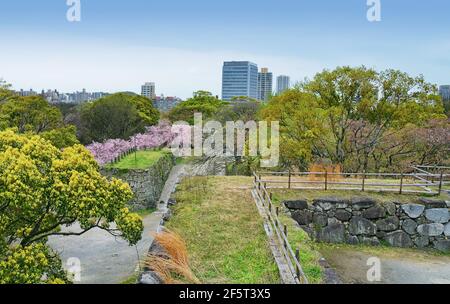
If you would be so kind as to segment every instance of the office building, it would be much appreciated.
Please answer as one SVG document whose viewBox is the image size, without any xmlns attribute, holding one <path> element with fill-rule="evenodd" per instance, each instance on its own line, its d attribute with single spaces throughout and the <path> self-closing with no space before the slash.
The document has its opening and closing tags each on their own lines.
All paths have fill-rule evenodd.
<svg viewBox="0 0 450 304">
<path fill-rule="evenodd" d="M 156 98 L 155 83 L 151 82 L 148 82 L 141 86 L 141 95 L 150 99 L 153 100 Z"/>
<path fill-rule="evenodd" d="M 258 99 L 262 101 L 268 101 L 273 91 L 273 74 L 269 72 L 268 68 L 262 68 L 260 73 L 258 73 Z"/>
<path fill-rule="evenodd" d="M 284 92 L 289 89 L 290 89 L 290 78 L 289 76 L 281 75 L 277 77 L 277 94 L 280 94 Z"/>
<path fill-rule="evenodd" d="M 222 78 L 222 99 L 225 101 L 232 101 L 236 97 L 248 97 L 256 99 L 258 98 L 258 68 L 256 64 L 248 61 L 232 61 L 230 62 L 224 62 Z"/>
</svg>

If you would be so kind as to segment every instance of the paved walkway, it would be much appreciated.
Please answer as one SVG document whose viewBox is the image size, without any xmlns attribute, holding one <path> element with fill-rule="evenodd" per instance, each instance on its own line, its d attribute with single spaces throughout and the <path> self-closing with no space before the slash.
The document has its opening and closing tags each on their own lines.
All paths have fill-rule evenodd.
<svg viewBox="0 0 450 304">
<path fill-rule="evenodd" d="M 166 202 L 164 204 L 160 204 L 157 211 L 147 216 L 143 219 L 144 225 L 144 231 L 142 239 L 136 246 L 130 247 L 127 242 L 121 239 L 117 239 L 106 232 L 99 229 L 92 230 L 82 236 L 59 237 L 51 237 L 48 244 L 60 254 L 64 265 L 71 258 L 78 258 L 81 263 L 81 282 L 76 282 L 83 284 L 115 284 L 123 282 L 135 274 L 139 267 L 139 257 L 141 260 L 145 256 L 153 241 L 151 233 L 159 230 L 161 221 L 164 214 L 167 210 L 167 202 L 177 183 L 182 176 L 186 174 L 186 165 L 180 165 L 173 168 L 162 193 L 160 201 Z M 65 227 L 63 231 L 69 231 L 80 232 L 80 227 L 77 225 L 69 228 Z"/>
<path fill-rule="evenodd" d="M 357 250 L 345 249 L 334 249 L 323 252 L 326 259 L 336 271 L 344 283 L 353 284 L 369 284 L 367 277 L 367 273 L 370 267 L 367 264 L 368 259 L 375 256 L 379 258 L 381 262 L 381 281 L 376 283 L 383 284 L 450 284 L 450 256 L 436 256 L 419 251 L 411 253 L 407 251 L 393 255 L 379 253 L 372 255 Z"/>
</svg>

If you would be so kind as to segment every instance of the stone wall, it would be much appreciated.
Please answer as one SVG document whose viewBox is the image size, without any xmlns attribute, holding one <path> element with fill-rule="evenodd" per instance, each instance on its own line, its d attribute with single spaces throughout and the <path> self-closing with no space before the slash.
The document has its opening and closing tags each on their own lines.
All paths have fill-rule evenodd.
<svg viewBox="0 0 450 304">
<path fill-rule="evenodd" d="M 133 211 L 156 208 L 158 203 L 166 181 L 175 163 L 174 158 L 171 154 L 166 154 L 158 160 L 156 164 L 149 168 L 144 170 L 107 169 L 101 169 L 101 173 L 109 178 L 114 177 L 122 180 L 128 183 L 131 187 L 135 196 L 129 204 Z"/>
<path fill-rule="evenodd" d="M 445 252 L 450 252 L 450 202 L 427 199 L 423 198 L 416 202 L 409 204 L 403 204 L 395 202 L 386 202 L 380 203 L 370 198 L 362 197 L 357 197 L 348 200 L 332 197 L 317 199 L 311 202 L 305 200 L 289 201 L 282 202 L 290 211 L 293 218 L 312 238 L 319 242 L 334 243 L 346 243 L 354 245 L 360 244 L 373 245 L 387 244 L 395 247 L 412 248 L 432 248 Z"/>
</svg>

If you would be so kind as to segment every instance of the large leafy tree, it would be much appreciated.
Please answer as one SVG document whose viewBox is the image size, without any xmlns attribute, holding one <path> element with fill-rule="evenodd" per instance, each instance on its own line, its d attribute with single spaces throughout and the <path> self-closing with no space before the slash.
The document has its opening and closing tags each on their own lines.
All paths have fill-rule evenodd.
<svg viewBox="0 0 450 304">
<path fill-rule="evenodd" d="M 287 91 L 279 96 L 273 97 L 269 103 L 261 110 L 261 116 L 268 121 L 279 121 L 280 125 L 280 154 L 281 166 L 287 168 L 294 167 L 303 169 L 307 168 L 310 161 L 312 160 L 315 143 L 319 141 L 324 140 L 329 136 L 323 122 L 326 112 L 320 106 L 318 98 L 311 94 L 303 92 L 298 88 Z"/>
<path fill-rule="evenodd" d="M 46 245 L 47 238 L 54 235 L 81 235 L 95 228 L 107 231 L 113 235 L 128 240 L 130 244 L 135 244 L 140 240 L 143 228 L 141 218 L 127 209 L 126 205 L 133 195 L 129 185 L 117 179 L 108 180 L 99 173 L 98 165 L 89 151 L 79 145 L 67 148 L 62 151 L 53 146 L 50 142 L 36 135 L 20 135 L 10 130 L 0 132 L 0 283 L 58 283 L 65 282 L 66 278 L 58 258 Z M 79 222 L 82 232 L 61 231 L 61 226 L 69 226 Z"/>
<path fill-rule="evenodd" d="M 59 109 L 51 105 L 45 100 L 39 96 L 22 97 L 17 95 L 5 88 L 2 94 L 0 89 L 0 99 L 3 97 L 3 102 L 0 101 L 0 130 L 4 130 L 8 128 L 15 128 L 21 133 L 31 133 L 40 134 L 44 137 L 52 142 L 57 148 L 65 148 L 79 143 L 76 134 L 76 128 L 70 125 L 66 126 L 63 121 L 62 115 Z"/>
<path fill-rule="evenodd" d="M 0 107 L 0 128 L 4 129 L 13 127 L 18 129 L 20 133 L 29 132 L 39 133 L 51 130 L 62 126 L 62 117 L 61 113 L 57 108 L 50 105 L 42 97 L 38 96 L 23 97 L 17 96 L 10 96 Z"/>
<path fill-rule="evenodd" d="M 80 124 L 81 122 L 81 140 L 85 143 L 89 143 L 93 141 L 102 142 L 110 138 L 121 139 L 126 139 L 133 135 L 144 131 L 146 127 L 157 124 L 160 116 L 158 111 L 154 108 L 150 100 L 141 96 L 124 93 L 118 93 L 103 98 L 91 103 L 85 105 L 81 111 Z"/>
<path fill-rule="evenodd" d="M 440 120 L 445 119 L 442 102 L 438 96 L 436 86 L 426 82 L 422 76 L 414 77 L 397 70 L 388 70 L 380 72 L 364 67 L 340 67 L 331 71 L 326 70 L 318 74 L 311 80 L 306 81 L 296 88 L 272 99 L 262 112 L 265 119 L 279 119 L 282 127 L 282 158 L 285 164 L 304 168 L 311 161 L 321 161 L 325 160 L 342 165 L 349 171 L 386 170 L 386 163 L 379 154 L 385 144 L 389 147 L 389 138 L 393 138 L 407 127 L 421 128 L 431 120 Z M 417 149 L 426 149 L 425 145 L 412 145 Z M 443 145 L 435 145 L 437 149 Z"/>
<path fill-rule="evenodd" d="M 392 128 L 401 129 L 409 123 L 422 124 L 432 118 L 442 118 L 443 107 L 438 95 L 436 86 L 426 82 L 422 76 L 412 77 L 405 73 L 395 70 L 388 70 L 380 72 L 364 67 L 340 67 L 332 71 L 324 71 L 318 74 L 311 80 L 303 84 L 304 91 L 315 95 L 318 99 L 322 108 L 327 111 L 326 120 L 332 134 L 331 140 L 323 146 L 329 158 L 334 162 L 348 166 L 349 158 L 353 157 L 355 152 L 360 160 L 358 169 L 367 170 L 370 156 L 382 140 L 387 130 Z M 350 136 L 359 137 L 364 140 L 356 141 L 348 140 Z"/>
<path fill-rule="evenodd" d="M 231 121 L 241 121 L 246 122 L 253 121 L 257 121 L 258 117 L 258 113 L 261 108 L 261 103 L 256 100 L 246 100 L 241 99 L 237 100 L 234 100 L 228 104 L 222 106 L 214 116 L 219 122 L 225 123 Z"/>
<path fill-rule="evenodd" d="M 196 91 L 193 97 L 181 103 L 174 108 L 169 112 L 169 119 L 173 122 L 183 121 L 192 124 L 194 123 L 194 113 L 203 113 L 203 119 L 208 119 L 212 118 L 214 114 L 216 114 L 219 109 L 225 105 L 225 103 L 214 96 L 210 92 L 204 91 Z"/>
</svg>

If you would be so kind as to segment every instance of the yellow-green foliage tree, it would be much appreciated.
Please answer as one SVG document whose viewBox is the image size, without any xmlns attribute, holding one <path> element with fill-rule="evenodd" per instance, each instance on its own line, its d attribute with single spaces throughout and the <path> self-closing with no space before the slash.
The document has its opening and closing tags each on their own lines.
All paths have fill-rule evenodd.
<svg viewBox="0 0 450 304">
<path fill-rule="evenodd" d="M 441 122 L 432 124 L 434 128 L 445 123 L 443 104 L 438 95 L 436 86 L 426 82 L 423 76 L 413 77 L 398 70 L 388 70 L 380 72 L 363 67 L 339 67 L 331 71 L 325 70 L 293 89 L 273 98 L 262 110 L 263 119 L 280 120 L 281 132 L 281 167 L 295 167 L 306 170 L 310 162 L 326 161 L 343 166 L 346 171 L 387 171 L 395 169 L 390 163 L 406 154 L 410 160 L 403 163 L 427 164 L 433 161 L 445 151 L 440 139 L 431 149 L 419 145 L 408 145 L 407 155 L 400 147 L 407 143 L 402 142 L 390 149 L 395 154 L 391 160 L 380 154 L 387 154 L 386 147 L 390 146 L 393 136 L 401 133 L 407 126 L 421 128 L 436 120 Z M 421 154 L 427 157 L 414 157 Z M 432 149 L 433 153 L 425 152 Z"/>
<path fill-rule="evenodd" d="M 261 111 L 260 115 L 267 121 L 280 121 L 280 154 L 281 166 L 286 167 L 293 167 L 306 169 L 313 156 L 313 150 L 314 144 L 318 141 L 323 140 L 325 136 L 329 136 L 323 120 L 327 112 L 320 108 L 318 100 L 315 96 L 305 93 L 298 89 L 292 89 L 278 96 L 273 97 L 269 103 Z"/>
<path fill-rule="evenodd" d="M 77 145 L 67 148 L 62 151 L 53 146 L 50 142 L 36 135 L 20 135 L 11 130 L 0 132 L 0 283 L 63 283 L 67 280 L 58 257 L 45 245 L 49 236 L 81 235 L 95 228 L 104 230 L 115 236 L 124 238 L 132 245 L 137 243 L 141 238 L 143 227 L 141 218 L 128 210 L 126 206 L 133 194 L 128 184 L 116 179 L 108 180 L 99 173 L 98 166 L 91 154 L 83 146 Z M 61 231 L 62 226 L 69 226 L 78 222 L 83 230 L 78 233 Z"/>
<path fill-rule="evenodd" d="M 63 121 L 63 117 L 59 109 L 49 104 L 46 100 L 39 96 L 34 96 L 22 97 L 9 90 L 9 86 L 2 84 L 0 80 L 0 130 L 4 130 L 10 128 L 15 128 L 21 133 L 32 133 L 39 134 L 50 141 L 58 148 L 65 148 L 79 143 L 76 134 L 76 127 L 69 125 L 66 126 Z"/>
</svg>

